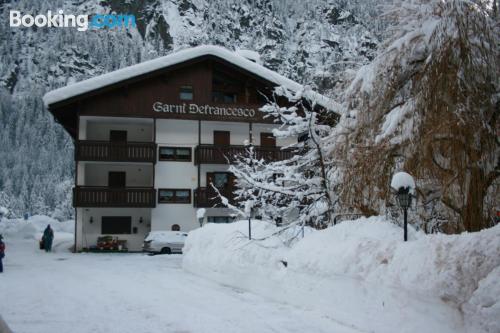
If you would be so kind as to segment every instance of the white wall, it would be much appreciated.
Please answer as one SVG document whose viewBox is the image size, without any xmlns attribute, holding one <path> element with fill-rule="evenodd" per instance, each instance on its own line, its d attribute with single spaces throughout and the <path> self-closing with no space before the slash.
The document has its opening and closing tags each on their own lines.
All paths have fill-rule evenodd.
<svg viewBox="0 0 500 333">
<path fill-rule="evenodd" d="M 198 143 L 198 121 L 167 119 L 156 119 L 156 141 L 158 147 L 167 146 L 190 147 L 192 151 L 192 162 L 157 161 L 155 168 L 155 186 L 157 190 L 162 188 L 181 189 L 191 189 L 191 204 L 169 204 L 157 203 L 157 207 L 152 210 L 152 230 L 170 230 L 173 224 L 179 224 L 182 231 L 188 231 L 200 226 L 196 218 L 196 209 L 193 205 L 194 191 L 198 185 L 198 170 L 194 162 L 194 150 Z M 245 141 L 249 139 L 249 123 L 201 121 L 201 144 L 213 144 L 213 131 L 231 131 L 230 142 L 233 145 L 243 145 Z M 220 165 L 202 164 L 200 168 L 200 186 L 206 187 L 206 173 L 217 171 L 224 172 L 228 170 L 228 165 Z M 272 128 L 277 125 L 254 124 L 252 129 L 254 144 L 260 145 L 260 132 L 272 132 Z M 221 208 L 208 208 L 206 216 L 227 216 L 231 214 L 229 210 Z M 285 144 L 284 140 L 277 140 L 278 146 Z"/>
<path fill-rule="evenodd" d="M 152 230 L 171 230 L 172 224 L 177 224 L 181 227 L 181 231 L 189 231 L 197 227 L 195 209 L 193 205 L 194 195 L 194 190 L 197 186 L 197 166 L 194 165 L 193 161 L 188 162 L 158 161 L 156 165 L 155 184 L 157 191 L 160 189 L 191 189 L 191 204 L 175 204 L 157 203 L 157 207 L 152 209 Z"/>
<path fill-rule="evenodd" d="M 213 135 L 213 131 L 230 131 L 230 145 L 243 145 L 245 141 L 249 140 L 249 123 L 224 122 L 206 121 L 202 121 L 201 126 L 201 144 L 214 144 Z"/>
<path fill-rule="evenodd" d="M 106 164 L 86 163 L 84 167 L 85 175 L 82 180 L 79 174 L 78 185 L 93 186 L 108 186 L 108 171 L 126 171 L 126 186 L 139 187 L 149 187 L 153 186 L 153 166 L 148 164 Z"/>
<path fill-rule="evenodd" d="M 135 124 L 133 123 L 120 123 L 118 119 L 117 123 L 103 122 L 89 120 L 87 121 L 82 121 L 80 126 L 81 130 L 80 132 L 84 131 L 83 127 L 86 125 L 86 140 L 94 140 L 109 141 L 109 134 L 110 130 L 127 130 L 127 141 L 150 142 L 153 140 L 153 125 L 144 123 Z"/>
<path fill-rule="evenodd" d="M 79 123 L 79 134 L 78 139 L 81 140 L 86 140 L 87 138 L 87 120 L 80 118 Z"/>
<path fill-rule="evenodd" d="M 84 185 L 85 183 L 85 162 L 77 162 L 77 184 L 75 185 Z"/>
<path fill-rule="evenodd" d="M 198 144 L 198 121 L 188 120 L 164 119 L 157 119 L 156 124 L 156 141 L 158 145 L 163 144 L 170 145 L 193 146 Z"/>
<path fill-rule="evenodd" d="M 189 231 L 197 227 L 195 209 L 193 206 L 194 190 L 197 186 L 197 167 L 194 163 L 194 149 L 198 142 L 198 122 L 189 120 L 159 119 L 156 122 L 157 129 L 156 136 L 156 142 L 159 148 L 163 146 L 190 147 L 192 150 L 192 160 L 188 162 L 164 161 L 157 161 L 155 168 L 155 189 L 191 189 L 191 204 L 175 204 L 157 203 L 157 207 L 152 209 L 152 230 L 171 230 L 172 225 L 177 224 L 181 227 L 181 231 Z"/>
<path fill-rule="evenodd" d="M 76 232 L 76 246 L 75 251 L 81 251 L 83 247 L 83 238 L 84 240 L 83 230 L 82 225 L 83 227 L 83 218 L 84 208 L 78 207 L 80 208 L 76 208 L 76 222 L 75 220 L 76 226 L 75 224 Z"/>
<path fill-rule="evenodd" d="M 177 224 L 180 226 L 181 231 L 189 231 L 199 227 L 196 217 L 196 210 L 192 202 L 189 204 L 167 204 L 157 203 L 157 207 L 152 210 L 152 230 L 171 230 L 172 225 Z"/>
<path fill-rule="evenodd" d="M 253 144 L 256 145 L 260 145 L 260 134 L 263 133 L 272 133 L 273 128 L 278 128 L 279 126 L 280 125 L 266 124 L 253 124 L 253 130 L 252 128 L 253 138 Z M 275 144 L 279 147 L 286 146 L 288 145 L 296 142 L 296 138 L 289 138 L 285 139 L 277 139 Z"/>
<path fill-rule="evenodd" d="M 115 164 L 79 162 L 78 167 L 79 171 L 77 185 L 108 186 L 108 171 L 127 171 L 127 186 L 153 186 L 157 189 L 168 188 L 191 189 L 191 204 L 169 204 L 157 203 L 157 207 L 152 209 L 118 208 L 77 208 L 77 249 L 94 245 L 101 231 L 101 216 L 132 216 L 132 225 L 139 227 L 139 233 L 135 235 L 119 235 L 120 239 L 127 239 L 131 250 L 140 249 L 145 235 L 150 230 L 170 230 L 173 224 L 179 224 L 182 231 L 189 231 L 200 226 L 196 216 L 196 209 L 193 205 L 194 197 L 194 191 L 198 185 L 198 168 L 194 163 L 194 151 L 198 143 L 198 121 L 169 119 L 156 119 L 156 142 L 158 147 L 169 146 L 190 147 L 192 151 L 192 162 L 157 161 L 155 166 L 144 164 L 115 163 Z M 122 123 L 114 123 L 108 119 L 101 121 L 94 119 L 80 119 L 80 127 L 79 136 L 80 140 L 109 140 L 109 129 L 128 130 L 128 141 L 151 141 L 154 135 L 153 130 L 153 125 L 142 121 L 133 124 L 134 119 L 128 119 Z M 201 144 L 213 144 L 213 130 L 231 131 L 230 144 L 235 145 L 242 145 L 249 137 L 249 123 L 240 123 L 201 121 Z M 200 168 L 200 186 L 206 187 L 206 172 L 227 171 L 229 165 L 217 165 L 203 164 Z M 276 125 L 254 124 L 252 129 L 254 145 L 260 145 L 260 132 L 271 132 Z M 229 210 L 222 208 L 208 208 L 206 216 L 227 216 L 231 214 Z M 278 147 L 289 143 L 278 139 Z M 143 216 L 144 224 L 138 224 L 139 216 Z M 156 169 L 153 185 L 152 168 Z M 90 216 L 95 220 L 93 224 L 88 223 Z"/>
<path fill-rule="evenodd" d="M 130 251 L 140 251 L 145 237 L 151 228 L 151 209 L 147 208 L 78 208 L 77 231 L 77 250 L 95 245 L 99 236 L 102 236 L 101 231 L 102 226 L 101 219 L 104 216 L 132 216 L 132 228 L 137 227 L 138 229 L 138 234 L 122 235 L 111 235 L 123 240 L 127 240 L 127 246 Z M 143 223 L 138 223 L 141 216 L 143 219 Z M 93 219 L 93 224 L 89 223 L 91 216 Z"/>
</svg>

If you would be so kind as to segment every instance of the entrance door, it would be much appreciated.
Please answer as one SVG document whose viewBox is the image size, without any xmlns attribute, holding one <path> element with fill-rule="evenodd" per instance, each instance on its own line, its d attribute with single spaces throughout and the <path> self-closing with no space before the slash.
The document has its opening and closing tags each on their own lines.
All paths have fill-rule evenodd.
<svg viewBox="0 0 500 333">
<path fill-rule="evenodd" d="M 108 173 L 108 186 L 112 188 L 121 188 L 126 187 L 126 172 L 120 172 L 112 171 Z"/>
<path fill-rule="evenodd" d="M 113 142 L 127 142 L 127 131 L 119 130 L 111 130 L 110 133 L 110 141 Z"/>
<path fill-rule="evenodd" d="M 230 144 L 230 132 L 228 131 L 214 131 L 214 145 L 225 146 L 229 146 Z"/>
<path fill-rule="evenodd" d="M 264 147 L 276 147 L 276 139 L 272 133 L 268 133 L 262 132 L 260 134 L 260 145 Z"/>
</svg>

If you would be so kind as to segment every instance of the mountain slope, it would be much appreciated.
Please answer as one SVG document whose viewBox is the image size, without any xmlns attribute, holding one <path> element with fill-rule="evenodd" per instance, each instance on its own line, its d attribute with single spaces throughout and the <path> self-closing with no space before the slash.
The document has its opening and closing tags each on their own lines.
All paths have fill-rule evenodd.
<svg viewBox="0 0 500 333">
<path fill-rule="evenodd" d="M 383 26 L 377 19 L 377 2 L 331 0 L 299 1 L 270 0 L 222 1 L 186 0 L 104 1 L 25 0 L 0 3 L 1 17 L 8 17 L 11 8 L 26 13 L 44 13 L 62 8 L 67 13 L 103 13 L 112 12 L 137 15 L 137 29 L 121 30 L 103 30 L 79 32 L 74 29 L 40 28 L 11 28 L 7 19 L 0 24 L 0 206 L 6 206 L 16 215 L 40 213 L 51 214 L 58 218 L 67 218 L 72 214 L 70 193 L 74 169 L 72 144 L 69 138 L 43 107 L 40 97 L 49 90 L 187 47 L 203 44 L 216 44 L 232 49 L 244 48 L 259 52 L 266 66 L 301 83 L 309 84 L 326 93 L 337 95 L 350 69 L 355 69 L 373 59 Z"/>
</svg>

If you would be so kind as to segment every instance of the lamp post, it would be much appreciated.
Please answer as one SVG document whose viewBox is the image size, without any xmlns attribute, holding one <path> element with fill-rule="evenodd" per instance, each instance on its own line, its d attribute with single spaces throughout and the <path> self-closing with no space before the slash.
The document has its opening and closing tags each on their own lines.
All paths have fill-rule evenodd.
<svg viewBox="0 0 500 333">
<path fill-rule="evenodd" d="M 249 240 L 251 240 L 251 216 L 249 216 L 248 219 L 248 228 Z"/>
<path fill-rule="evenodd" d="M 407 211 L 411 204 L 412 196 L 410 192 L 410 187 L 400 187 L 397 192 L 396 194 L 398 202 L 404 213 L 404 240 L 406 243 L 407 239 Z"/>
<path fill-rule="evenodd" d="M 411 204 L 413 193 L 415 193 L 415 182 L 412 176 L 405 172 L 397 172 L 393 177 L 391 183 L 391 187 L 395 192 L 399 206 L 400 206 L 404 213 L 404 241 L 406 242 L 408 238 L 407 235 L 407 211 Z"/>
</svg>

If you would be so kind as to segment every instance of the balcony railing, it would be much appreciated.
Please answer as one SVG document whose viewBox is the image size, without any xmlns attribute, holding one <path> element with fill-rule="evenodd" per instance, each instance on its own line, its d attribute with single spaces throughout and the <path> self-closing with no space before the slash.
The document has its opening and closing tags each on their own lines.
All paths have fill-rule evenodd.
<svg viewBox="0 0 500 333">
<path fill-rule="evenodd" d="M 94 187 L 78 186 L 73 189 L 73 206 L 76 207 L 148 207 L 152 208 L 156 206 L 156 191 L 154 188 L 146 187 L 142 188 L 136 187 L 117 188 L 103 187 Z"/>
<path fill-rule="evenodd" d="M 121 142 L 99 141 L 84 140 L 82 141 L 78 141 L 75 146 L 75 160 L 80 161 L 105 161 L 128 162 L 147 162 L 156 163 L 156 145 L 151 142 Z"/>
<path fill-rule="evenodd" d="M 220 197 L 219 199 L 217 192 L 213 188 L 209 187 L 200 187 L 194 190 L 194 207 L 226 207 L 222 203 Z M 234 194 L 228 190 L 219 190 L 220 194 L 228 199 L 230 204 L 235 204 Z"/>
<path fill-rule="evenodd" d="M 225 164 L 234 162 L 234 156 L 237 155 L 245 154 L 246 150 L 249 147 L 234 145 L 226 146 L 202 144 L 197 146 L 195 150 L 195 164 Z M 294 154 L 293 150 L 289 149 L 282 149 L 279 147 L 274 147 L 254 146 L 254 151 L 257 159 L 263 159 L 267 161 L 278 161 L 291 158 Z"/>
</svg>

